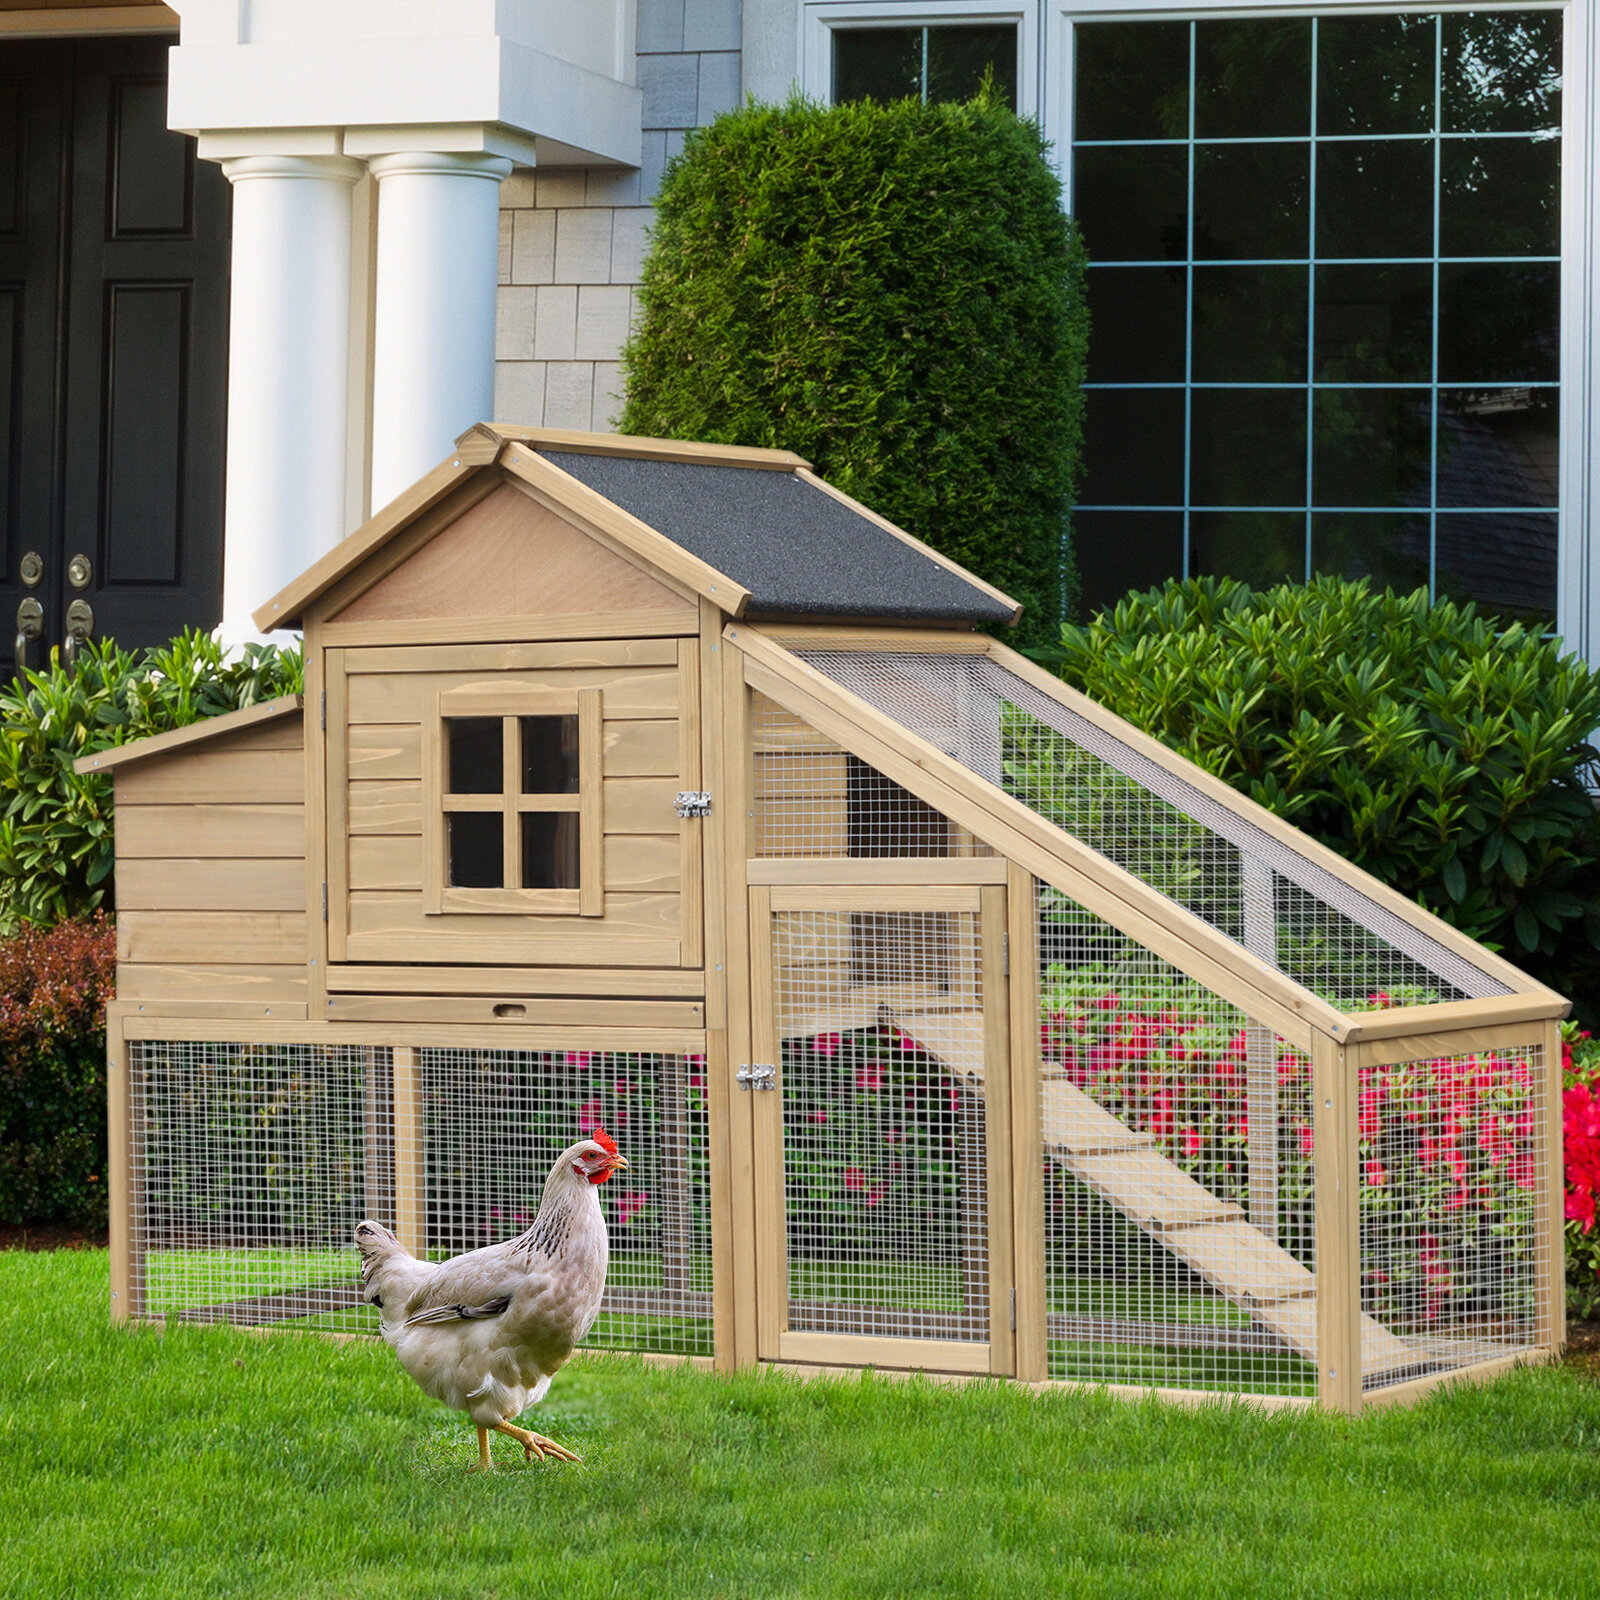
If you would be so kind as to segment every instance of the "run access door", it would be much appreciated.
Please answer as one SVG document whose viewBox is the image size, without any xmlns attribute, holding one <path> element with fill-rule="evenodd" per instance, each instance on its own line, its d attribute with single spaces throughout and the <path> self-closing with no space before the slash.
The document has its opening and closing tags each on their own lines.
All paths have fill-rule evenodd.
<svg viewBox="0 0 1600 1600">
<path fill-rule="evenodd" d="M 857 884 L 845 886 L 764 886 L 751 889 L 754 1062 L 744 1069 L 755 1125 L 759 1351 L 762 1359 L 966 1372 L 1013 1371 L 1007 1007 L 1004 967 L 1005 890 L 1001 884 Z"/>
</svg>

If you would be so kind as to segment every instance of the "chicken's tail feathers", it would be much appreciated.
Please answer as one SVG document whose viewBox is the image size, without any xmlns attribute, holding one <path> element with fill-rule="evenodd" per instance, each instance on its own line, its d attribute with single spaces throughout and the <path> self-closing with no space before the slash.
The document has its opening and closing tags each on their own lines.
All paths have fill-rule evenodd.
<svg viewBox="0 0 1600 1600">
<path fill-rule="evenodd" d="M 393 1233 L 381 1224 L 369 1219 L 359 1222 L 354 1231 L 354 1240 L 361 1257 L 361 1281 L 365 1285 L 379 1266 L 395 1258 L 414 1259 Z"/>
</svg>

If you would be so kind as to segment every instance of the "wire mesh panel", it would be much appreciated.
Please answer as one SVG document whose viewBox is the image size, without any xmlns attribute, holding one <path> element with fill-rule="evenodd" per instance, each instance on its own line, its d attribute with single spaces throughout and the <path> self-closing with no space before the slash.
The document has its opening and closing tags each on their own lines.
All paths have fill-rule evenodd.
<svg viewBox="0 0 1600 1600">
<path fill-rule="evenodd" d="M 154 1316 L 175 1314 L 187 1320 L 342 1328 L 375 1327 L 374 1315 L 357 1301 L 352 1230 L 362 1216 L 393 1217 L 392 1160 L 384 1154 L 390 1090 L 389 1052 L 370 1048 L 137 1041 L 129 1045 L 132 1195 L 131 1235 L 135 1243 L 135 1311 Z"/>
<path fill-rule="evenodd" d="M 926 803 L 770 699 L 756 692 L 751 701 L 757 855 L 762 857 L 863 858 L 991 855 L 991 850 Z"/>
<path fill-rule="evenodd" d="M 777 1032 L 781 1042 L 782 1152 L 788 1274 L 788 1327 L 790 1331 L 981 1342 L 990 1338 L 984 1039 L 980 916 L 974 911 L 872 911 L 776 910 L 771 928 Z"/>
<path fill-rule="evenodd" d="M 805 651 L 802 659 L 829 677 L 1341 1009 L 1360 1009 L 1381 995 L 1409 1005 L 1510 993 L 1508 985 L 1199 788 L 985 655 L 863 651 Z"/>
<path fill-rule="evenodd" d="M 599 1190 L 610 1234 L 610 1261 L 603 1307 L 586 1343 L 597 1347 L 703 1355 L 714 1354 L 705 1062 L 698 1056 L 604 1052 L 525 1052 L 471 1049 L 419 1050 L 429 1255 L 440 1258 L 513 1237 L 530 1226 L 538 1212 L 543 1186 L 556 1155 L 597 1126 L 606 1127 L 631 1165 Z"/>
<path fill-rule="evenodd" d="M 1538 1311 L 1562 1286 L 1550 1281 L 1551 1256 L 1538 1248 L 1538 1200 L 1555 1177 L 1547 1169 L 1542 1090 L 1546 1067 L 1542 1045 L 1368 1066 L 1359 1071 L 1358 1097 L 1361 1291 L 1364 1311 L 1363 1384 L 1368 1390 L 1532 1348 L 1539 1344 Z"/>
<path fill-rule="evenodd" d="M 1054 1379 L 1314 1396 L 1317 1388 L 1312 1114 L 1309 1058 L 1051 887 L 1037 886 L 1049 1374 Z"/>
</svg>

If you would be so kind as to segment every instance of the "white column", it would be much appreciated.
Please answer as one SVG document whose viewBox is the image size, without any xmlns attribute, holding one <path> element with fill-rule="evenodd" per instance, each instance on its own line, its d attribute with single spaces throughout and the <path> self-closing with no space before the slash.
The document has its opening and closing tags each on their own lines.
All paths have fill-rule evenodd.
<svg viewBox="0 0 1600 1600">
<path fill-rule="evenodd" d="M 352 187 L 362 170 L 360 163 L 338 156 L 258 155 L 222 162 L 234 191 L 230 317 L 229 390 L 222 638 L 229 645 L 258 637 L 250 614 L 345 536 L 346 446 Z"/>
<path fill-rule="evenodd" d="M 375 302 L 371 503 L 375 512 L 442 460 L 460 433 L 492 414 L 500 183 L 511 170 L 510 160 L 479 154 L 407 153 L 376 156 L 368 164 L 378 183 L 378 234 Z"/>
</svg>

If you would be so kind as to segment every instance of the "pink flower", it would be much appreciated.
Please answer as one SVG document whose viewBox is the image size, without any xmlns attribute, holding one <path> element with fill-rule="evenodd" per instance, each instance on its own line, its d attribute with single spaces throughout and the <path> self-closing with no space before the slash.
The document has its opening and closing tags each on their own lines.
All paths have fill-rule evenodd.
<svg viewBox="0 0 1600 1600">
<path fill-rule="evenodd" d="M 858 1089 L 868 1092 L 876 1092 L 882 1089 L 882 1076 L 878 1063 L 868 1060 L 856 1073 L 855 1082 Z"/>
<path fill-rule="evenodd" d="M 1377 1160 L 1368 1160 L 1364 1166 L 1366 1181 L 1369 1186 L 1376 1187 L 1382 1187 L 1387 1185 L 1389 1178 L 1388 1170 L 1382 1162 Z"/>
<path fill-rule="evenodd" d="M 903 1139 L 903 1135 L 900 1129 L 896 1128 L 890 1128 L 885 1135 L 885 1141 L 892 1147 L 899 1145 Z"/>
<path fill-rule="evenodd" d="M 882 1200 L 887 1192 L 888 1184 L 880 1182 L 872 1186 L 867 1192 L 866 1203 L 869 1208 L 877 1206 Z"/>
<path fill-rule="evenodd" d="M 1371 1140 L 1378 1136 L 1380 1123 L 1378 1090 L 1369 1089 L 1361 1092 L 1359 1096 L 1359 1138 Z"/>
<path fill-rule="evenodd" d="M 633 1086 L 630 1080 L 624 1079 L 617 1079 L 614 1084 L 614 1091 L 617 1095 L 622 1096 L 629 1094 Z"/>
<path fill-rule="evenodd" d="M 603 1107 L 598 1099 L 592 1099 L 583 1103 L 578 1109 L 578 1119 L 580 1128 L 587 1133 L 604 1122 Z"/>
<path fill-rule="evenodd" d="M 1310 1126 L 1302 1125 L 1298 1129 L 1301 1154 L 1306 1158 L 1311 1158 L 1314 1153 L 1314 1135 L 1313 1130 Z"/>
<path fill-rule="evenodd" d="M 811 1040 L 812 1048 L 820 1055 L 830 1058 L 836 1055 L 842 1043 L 842 1035 L 836 1032 L 829 1032 L 816 1034 Z"/>
<path fill-rule="evenodd" d="M 808 1115 L 808 1120 L 815 1124 L 822 1125 L 827 1123 L 829 1119 L 826 1110 L 820 1109 L 814 1109 Z"/>
<path fill-rule="evenodd" d="M 1181 1147 L 1184 1154 L 1192 1157 L 1198 1154 L 1201 1148 L 1201 1139 L 1198 1131 L 1192 1128 L 1184 1128 L 1181 1138 Z"/>
<path fill-rule="evenodd" d="M 617 1195 L 619 1226 L 627 1227 L 648 1202 L 648 1194 L 644 1191 L 625 1190 Z"/>
<path fill-rule="evenodd" d="M 850 1192 L 862 1192 L 866 1187 L 866 1176 L 860 1168 L 850 1167 L 845 1169 L 843 1174 L 844 1188 Z"/>
<path fill-rule="evenodd" d="M 585 1071 L 589 1069 L 595 1053 L 591 1052 L 566 1052 L 565 1057 L 565 1064 L 578 1070 Z"/>
</svg>

